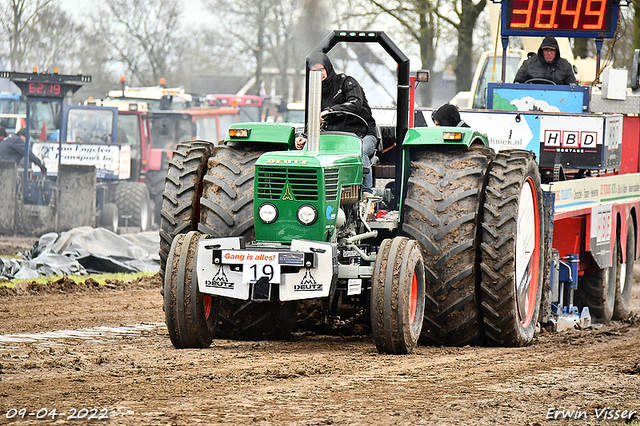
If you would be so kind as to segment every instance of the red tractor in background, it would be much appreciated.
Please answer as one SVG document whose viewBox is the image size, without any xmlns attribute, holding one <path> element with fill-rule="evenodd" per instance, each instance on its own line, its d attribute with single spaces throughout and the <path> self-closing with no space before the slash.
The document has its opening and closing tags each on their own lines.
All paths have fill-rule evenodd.
<svg viewBox="0 0 640 426">
<path fill-rule="evenodd" d="M 207 140 L 216 144 L 225 137 L 229 125 L 239 121 L 239 111 L 234 108 L 188 108 L 176 111 L 175 106 L 184 107 L 190 105 L 182 99 L 190 99 L 183 90 L 166 89 L 161 85 L 156 87 L 146 88 L 125 88 L 121 91 L 111 91 L 107 99 L 98 101 L 93 100 L 86 101 L 87 105 L 118 107 L 118 115 L 124 116 L 118 122 L 119 143 L 130 143 L 132 149 L 131 168 L 132 172 L 131 180 L 145 182 L 152 205 L 151 216 L 156 224 L 160 224 L 160 212 L 167 168 L 174 148 L 180 142 L 191 140 Z"/>
</svg>

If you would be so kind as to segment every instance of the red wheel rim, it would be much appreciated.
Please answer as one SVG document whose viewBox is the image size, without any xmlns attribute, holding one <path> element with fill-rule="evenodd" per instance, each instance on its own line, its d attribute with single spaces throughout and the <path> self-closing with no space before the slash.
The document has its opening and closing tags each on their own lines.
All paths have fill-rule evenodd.
<svg viewBox="0 0 640 426">
<path fill-rule="evenodd" d="M 418 295 L 418 291 L 417 276 L 414 270 L 412 281 L 410 299 L 410 323 L 413 323 L 415 319 L 417 310 Z"/>
<path fill-rule="evenodd" d="M 540 226 L 538 214 L 538 200 L 534 182 L 531 177 L 527 177 L 524 183 L 522 191 L 529 189 L 532 200 L 533 226 L 534 241 L 532 253 L 527 265 L 525 274 L 526 276 L 526 283 L 522 283 L 526 286 L 524 293 L 520 291 L 518 282 L 516 282 L 516 298 L 518 305 L 518 310 L 522 327 L 525 328 L 529 326 L 532 320 L 535 311 L 537 299 L 539 268 Z M 521 221 L 520 214 L 517 220 Z M 523 296 L 527 299 L 522 300 Z M 524 302 L 524 306 L 520 305 Z"/>
<path fill-rule="evenodd" d="M 205 319 L 209 319 L 211 313 L 212 301 L 212 296 L 210 295 L 204 295 L 204 309 Z"/>
</svg>

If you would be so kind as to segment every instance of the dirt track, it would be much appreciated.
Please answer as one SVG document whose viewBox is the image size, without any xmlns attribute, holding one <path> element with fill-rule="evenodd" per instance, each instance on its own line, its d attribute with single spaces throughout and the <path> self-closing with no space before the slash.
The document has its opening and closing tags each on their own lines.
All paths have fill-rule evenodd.
<svg viewBox="0 0 640 426">
<path fill-rule="evenodd" d="M 31 288 L 29 294 L 0 296 L 0 342 L 0 424 L 7 422 L 7 413 L 11 408 L 27 410 L 22 424 L 43 424 L 34 414 L 44 408 L 66 414 L 57 418 L 57 423 L 85 424 L 89 421 L 67 420 L 74 410 L 97 408 L 97 415 L 109 412 L 108 420 L 94 420 L 89 423 L 153 425 L 160 424 L 294 424 L 298 425 L 489 424 L 605 424 L 595 416 L 604 408 L 640 411 L 640 318 L 561 333 L 542 333 L 530 348 L 508 348 L 466 347 L 458 348 L 419 347 L 416 353 L 408 356 L 378 355 L 370 336 L 341 337 L 298 334 L 286 342 L 240 342 L 217 340 L 206 350 L 174 350 L 164 326 L 158 282 L 144 281 L 110 289 L 79 291 L 74 285 L 58 285 L 56 289 Z M 585 411 L 588 420 L 546 420 L 550 409 Z M 89 329 L 101 326 L 119 327 L 146 323 L 140 328 L 86 330 L 84 338 L 72 337 L 72 332 L 44 333 L 59 330 Z M 640 312 L 640 285 L 635 285 L 632 303 L 635 312 Z M 8 334 L 30 333 L 28 337 L 14 337 L 13 342 L 7 342 Z"/>
</svg>

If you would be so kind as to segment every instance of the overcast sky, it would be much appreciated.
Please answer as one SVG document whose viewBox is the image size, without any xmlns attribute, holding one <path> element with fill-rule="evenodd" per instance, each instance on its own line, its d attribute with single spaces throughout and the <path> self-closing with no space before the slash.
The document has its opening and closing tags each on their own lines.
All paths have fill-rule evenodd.
<svg viewBox="0 0 640 426">
<path fill-rule="evenodd" d="M 188 17 L 192 22 L 195 20 L 204 20 L 207 14 L 203 2 L 200 0 L 182 0 L 184 7 L 183 19 Z M 102 0 L 61 0 L 61 4 L 63 8 L 79 16 L 86 12 L 90 11 L 92 6 L 99 3 Z"/>
</svg>

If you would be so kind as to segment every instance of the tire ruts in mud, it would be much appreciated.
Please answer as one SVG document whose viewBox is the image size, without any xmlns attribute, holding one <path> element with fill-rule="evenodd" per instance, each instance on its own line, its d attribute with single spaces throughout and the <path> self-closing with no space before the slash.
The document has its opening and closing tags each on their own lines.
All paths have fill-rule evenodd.
<svg viewBox="0 0 640 426">
<path fill-rule="evenodd" d="M 480 212 L 487 168 L 493 151 L 483 146 L 473 146 L 469 148 L 461 148 L 439 151 L 419 151 L 412 155 L 406 195 L 404 202 L 405 213 L 402 228 L 403 233 L 418 241 L 421 246 L 425 268 L 426 294 L 425 311 L 421 343 L 441 345 L 465 345 L 479 342 L 481 335 L 476 269 Z"/>
<path fill-rule="evenodd" d="M 202 192 L 203 177 L 206 171 L 207 159 L 211 156 L 213 149 L 213 143 L 202 141 L 189 141 L 178 144 L 173 152 L 172 159 L 169 163 L 163 196 L 160 229 L 160 276 L 164 277 L 166 263 L 170 247 L 175 236 L 184 233 L 197 229 L 200 214 L 199 199 Z"/>
<path fill-rule="evenodd" d="M 493 159 L 485 193 L 481 242 L 481 293 L 483 325 L 486 343 L 502 346 L 521 346 L 531 343 L 537 322 L 542 288 L 543 264 L 543 231 L 542 198 L 539 173 L 534 154 L 523 150 L 511 150 L 498 152 Z M 525 220 L 519 216 L 520 205 L 526 195 L 522 188 L 531 188 L 533 214 L 537 216 L 537 226 L 532 233 L 532 237 L 539 238 L 530 258 L 529 267 L 523 276 L 531 275 L 531 284 L 537 287 L 529 291 L 526 298 L 528 305 L 526 318 L 520 318 L 517 294 L 518 285 L 516 275 L 518 234 L 519 220 Z"/>
</svg>

